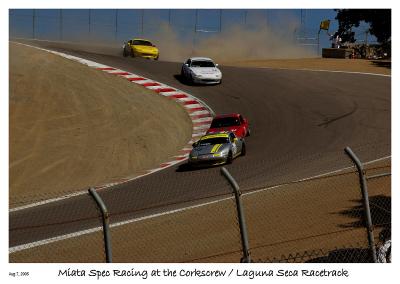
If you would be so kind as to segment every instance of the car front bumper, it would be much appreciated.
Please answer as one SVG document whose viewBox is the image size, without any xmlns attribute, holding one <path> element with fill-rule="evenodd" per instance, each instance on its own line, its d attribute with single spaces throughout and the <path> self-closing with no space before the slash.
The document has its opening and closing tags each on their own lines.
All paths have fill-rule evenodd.
<svg viewBox="0 0 400 284">
<path fill-rule="evenodd" d="M 191 166 L 199 167 L 203 166 L 207 166 L 218 165 L 223 164 L 227 162 L 227 156 L 221 156 L 217 154 L 209 154 L 207 155 L 202 155 L 195 157 L 190 157 L 188 161 Z"/>
<path fill-rule="evenodd" d="M 204 77 L 199 77 L 193 76 L 193 81 L 194 83 L 203 84 L 216 84 L 221 82 L 222 77 L 208 77 L 202 76 Z"/>
<path fill-rule="evenodd" d="M 148 59 L 153 59 L 155 60 L 159 58 L 159 54 L 144 53 L 138 52 L 134 52 L 134 54 L 136 57 L 140 57 Z"/>
</svg>

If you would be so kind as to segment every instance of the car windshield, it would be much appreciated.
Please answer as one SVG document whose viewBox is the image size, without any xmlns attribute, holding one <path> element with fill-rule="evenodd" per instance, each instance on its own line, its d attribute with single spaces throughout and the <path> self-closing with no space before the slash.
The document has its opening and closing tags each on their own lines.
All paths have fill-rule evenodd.
<svg viewBox="0 0 400 284">
<path fill-rule="evenodd" d="M 192 67 L 215 67 L 214 63 L 211 61 L 192 61 L 191 66 Z"/>
<path fill-rule="evenodd" d="M 221 118 L 215 119 L 213 120 L 211 125 L 210 128 L 231 127 L 229 126 L 240 126 L 240 123 L 239 118 L 235 117 L 224 117 L 226 118 Z"/>
<path fill-rule="evenodd" d="M 212 137 L 214 138 L 209 138 L 203 139 L 199 141 L 198 145 L 204 146 L 205 145 L 209 145 L 222 144 L 230 142 L 228 137 Z"/>
<path fill-rule="evenodd" d="M 137 45 L 148 46 L 152 46 L 152 43 L 148 41 L 142 40 L 133 40 L 132 43 L 132 45 Z"/>
</svg>

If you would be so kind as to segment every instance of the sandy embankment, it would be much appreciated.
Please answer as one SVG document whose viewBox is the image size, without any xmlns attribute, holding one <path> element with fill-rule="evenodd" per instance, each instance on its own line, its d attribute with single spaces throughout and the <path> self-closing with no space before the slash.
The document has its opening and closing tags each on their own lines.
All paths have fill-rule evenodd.
<svg viewBox="0 0 400 284">
<path fill-rule="evenodd" d="M 50 196 L 117 180 L 156 166 L 178 152 L 190 140 L 192 124 L 186 112 L 177 103 L 134 84 L 124 79 L 101 72 L 46 52 L 15 44 L 10 44 L 9 145 L 9 157 L 10 199 L 17 201 L 22 196 L 27 196 L 45 198 Z"/>
</svg>

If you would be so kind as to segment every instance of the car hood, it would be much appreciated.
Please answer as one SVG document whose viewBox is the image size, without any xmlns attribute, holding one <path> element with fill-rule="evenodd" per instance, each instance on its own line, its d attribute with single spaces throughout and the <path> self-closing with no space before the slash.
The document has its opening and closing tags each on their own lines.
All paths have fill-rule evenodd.
<svg viewBox="0 0 400 284">
<path fill-rule="evenodd" d="M 239 130 L 240 126 L 230 126 L 228 127 L 211 128 L 206 132 L 208 133 L 212 133 L 225 132 L 229 131 L 234 132 L 238 130 Z"/>
<path fill-rule="evenodd" d="M 215 67 L 190 67 L 190 70 L 196 74 L 201 75 L 216 75 L 221 73 L 219 69 Z"/>
<path fill-rule="evenodd" d="M 196 146 L 198 147 L 193 148 L 192 153 L 191 151 L 192 156 L 196 156 L 210 154 L 215 154 L 220 152 L 229 147 L 229 144 L 227 143 L 223 144 L 205 145 Z"/>
</svg>

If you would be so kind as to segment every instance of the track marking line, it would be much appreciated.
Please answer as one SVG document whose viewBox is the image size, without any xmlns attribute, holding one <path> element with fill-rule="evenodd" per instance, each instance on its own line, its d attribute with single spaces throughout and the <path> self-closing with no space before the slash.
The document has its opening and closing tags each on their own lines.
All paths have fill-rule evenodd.
<svg viewBox="0 0 400 284">
<path fill-rule="evenodd" d="M 198 118 L 191 121 L 194 123 L 203 122 L 205 122 L 209 121 L 211 124 L 212 118 L 213 117 L 206 117 L 202 118 Z"/>
<path fill-rule="evenodd" d="M 187 98 L 187 95 L 185 94 L 172 94 L 170 95 L 166 95 L 170 98 L 174 98 L 176 99 L 183 98 Z"/>
<path fill-rule="evenodd" d="M 202 118 L 208 118 L 209 116 L 210 120 L 212 120 L 212 116 L 211 118 L 210 114 L 204 114 L 196 115 L 190 114 L 191 118 L 192 116 L 194 120 Z"/>
<path fill-rule="evenodd" d="M 9 248 L 9 254 L 28 249 L 36 247 L 53 243 L 59 241 L 81 236 L 100 231 L 102 230 L 102 226 L 93 228 L 72 233 L 51 238 L 25 244 L 16 246 Z M 191 209 L 204 206 L 203 204 L 198 204 L 200 205 L 195 205 L 187 207 L 183 209 L 179 209 L 163 212 L 142 217 L 115 223 L 108 226 L 111 228 L 113 228 L 132 223 L 163 216 L 166 215 L 172 214 Z M 221 199 L 214 201 L 208 202 L 207 205 L 225 200 L 233 199 L 233 197 L 228 197 L 230 198 Z"/>
<path fill-rule="evenodd" d="M 232 200 L 235 198 L 232 196 L 215 200 L 194 205 L 171 210 L 136 218 L 131 219 L 111 224 L 110 223 L 110 228 L 114 228 L 136 222 L 138 222 L 163 216 L 177 213 L 222 202 L 228 200 Z M 35 247 L 44 245 L 52 243 L 59 241 L 81 236 L 102 230 L 102 227 L 96 227 L 94 228 L 88 229 L 55 237 L 38 241 L 16 246 L 9 248 L 9 254 L 28 249 Z M 312 177 L 301 179 L 290 183 L 293 183 L 305 181 L 316 178 L 333 174 L 347 169 L 354 168 L 354 167 L 347 167 L 340 169 L 332 171 L 319 175 Z M 248 195 L 252 194 L 285 186 L 289 184 L 282 184 L 250 192 L 245 192 L 241 195 Z M 365 162 L 364 165 L 370 164 L 376 162 L 390 158 L 392 156 L 386 156 L 371 161 Z"/>
<path fill-rule="evenodd" d="M 107 67 L 99 67 L 95 69 L 98 69 L 96 70 L 104 71 L 117 70 L 115 68 Z"/>
<path fill-rule="evenodd" d="M 356 167 L 354 166 L 349 166 L 347 167 L 325 173 L 313 176 L 284 184 L 278 185 L 268 188 L 256 190 L 251 192 L 243 193 L 243 195 L 247 195 L 270 189 L 272 189 L 284 186 L 291 184 L 303 182 L 323 177 L 338 173 L 346 170 L 353 169 Z M 377 162 L 387 159 L 391 158 L 391 156 L 385 156 L 374 160 L 363 163 L 363 165 L 368 165 Z"/>
<path fill-rule="evenodd" d="M 154 81 L 152 82 L 148 82 L 141 84 L 142 86 L 147 87 L 156 86 L 160 86 L 162 85 Z"/>
<path fill-rule="evenodd" d="M 140 77 L 129 77 L 131 78 L 126 78 L 130 81 L 138 81 L 147 80 L 147 79 Z"/>
<path fill-rule="evenodd" d="M 315 69 L 302 68 L 298 69 L 287 68 L 283 68 L 263 67 L 247 67 L 250 68 L 270 69 L 273 70 L 283 70 L 302 71 L 321 72 L 339 73 L 352 74 L 369 75 L 376 76 L 387 77 L 391 77 L 391 75 L 375 73 L 363 72 L 352 71 L 336 70 Z"/>
<path fill-rule="evenodd" d="M 129 72 L 124 72 L 120 71 L 122 72 L 116 72 L 110 73 L 110 74 L 122 76 L 131 75 Z"/>
</svg>

